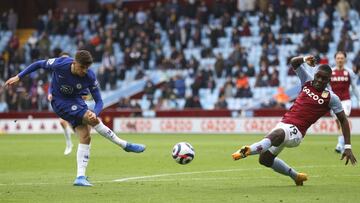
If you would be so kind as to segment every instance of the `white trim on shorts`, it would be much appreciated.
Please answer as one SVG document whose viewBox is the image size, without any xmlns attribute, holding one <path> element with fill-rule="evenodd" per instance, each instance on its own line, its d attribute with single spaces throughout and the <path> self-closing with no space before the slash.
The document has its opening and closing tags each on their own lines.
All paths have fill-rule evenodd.
<svg viewBox="0 0 360 203">
<path fill-rule="evenodd" d="M 285 138 L 282 144 L 277 147 L 275 146 L 270 147 L 269 150 L 273 155 L 277 155 L 282 151 L 284 147 L 293 148 L 291 147 L 296 147 L 301 143 L 303 138 L 302 134 L 296 126 L 294 125 L 281 122 L 279 122 L 272 130 L 271 132 L 275 130 L 280 129 L 284 130 L 285 134 Z"/>
</svg>

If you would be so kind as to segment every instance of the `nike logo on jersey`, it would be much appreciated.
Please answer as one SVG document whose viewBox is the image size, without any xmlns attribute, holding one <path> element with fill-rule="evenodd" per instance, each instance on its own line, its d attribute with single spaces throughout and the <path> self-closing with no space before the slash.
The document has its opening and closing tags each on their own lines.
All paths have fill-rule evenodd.
<svg viewBox="0 0 360 203">
<path fill-rule="evenodd" d="M 60 75 L 58 75 L 60 79 L 61 78 L 66 78 L 64 76 Z"/>
</svg>

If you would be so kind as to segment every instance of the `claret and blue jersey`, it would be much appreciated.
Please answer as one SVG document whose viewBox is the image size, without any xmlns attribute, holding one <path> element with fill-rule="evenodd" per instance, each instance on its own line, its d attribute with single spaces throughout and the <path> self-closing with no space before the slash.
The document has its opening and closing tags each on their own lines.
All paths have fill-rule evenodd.
<svg viewBox="0 0 360 203">
<path fill-rule="evenodd" d="M 321 91 L 316 90 L 312 84 L 314 78 L 313 73 L 309 73 L 304 65 L 302 65 L 295 70 L 301 82 L 302 88 L 294 103 L 287 113 L 283 116 L 282 122 L 289 124 L 295 125 L 301 132 L 303 136 L 305 136 L 307 129 L 331 109 L 335 114 L 343 111 L 343 109 L 339 97 L 330 90 L 328 89 Z"/>
<path fill-rule="evenodd" d="M 95 114 L 99 115 L 103 107 L 103 104 L 95 74 L 92 70 L 89 69 L 86 75 L 82 77 L 75 75 L 71 72 L 71 65 L 74 61 L 74 59 L 69 57 L 61 57 L 59 58 L 54 58 L 46 60 L 41 60 L 34 63 L 29 66 L 18 75 L 21 78 L 30 73 L 40 68 L 53 71 L 52 75 L 51 90 L 51 94 L 53 95 L 53 99 L 51 102 L 53 108 L 56 114 L 68 121 L 75 127 L 81 124 L 83 116 L 88 109 L 86 104 L 82 98 L 85 92 L 89 90 L 96 104 L 94 110 Z"/>
</svg>

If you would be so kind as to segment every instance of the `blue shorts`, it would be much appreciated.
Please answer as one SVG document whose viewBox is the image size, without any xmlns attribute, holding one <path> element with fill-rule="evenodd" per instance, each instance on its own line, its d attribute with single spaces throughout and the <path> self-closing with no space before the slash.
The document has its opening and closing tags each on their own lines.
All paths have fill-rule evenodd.
<svg viewBox="0 0 360 203">
<path fill-rule="evenodd" d="M 72 126 L 74 128 L 82 124 L 83 117 L 86 112 L 88 108 L 85 102 L 81 98 L 77 99 L 67 99 L 65 100 L 57 98 L 53 98 L 51 102 L 51 105 L 55 113 L 61 118 L 69 122 Z"/>
</svg>

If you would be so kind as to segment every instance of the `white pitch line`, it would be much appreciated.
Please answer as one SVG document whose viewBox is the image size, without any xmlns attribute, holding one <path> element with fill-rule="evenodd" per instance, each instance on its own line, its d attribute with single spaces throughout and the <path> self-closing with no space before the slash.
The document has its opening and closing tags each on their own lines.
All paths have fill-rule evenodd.
<svg viewBox="0 0 360 203">
<path fill-rule="evenodd" d="M 174 176 L 183 175 L 201 174 L 208 173 L 219 173 L 228 172 L 239 171 L 258 170 L 262 170 L 262 168 L 253 168 L 249 169 L 229 169 L 221 170 L 203 171 L 184 172 L 178 173 L 170 173 L 153 175 L 143 176 L 131 177 L 118 179 L 112 180 L 115 182 L 124 182 L 134 180 L 144 179 L 148 179 L 162 177 Z"/>
<path fill-rule="evenodd" d="M 118 179 L 113 180 L 113 182 L 124 182 L 136 180 L 149 179 L 155 178 L 172 176 L 185 175 L 199 174 L 210 173 L 221 173 L 226 172 L 243 171 L 260 170 L 264 170 L 268 168 L 262 167 L 261 168 L 257 168 L 241 169 L 229 169 L 221 170 L 201 171 L 186 172 L 176 173 L 172 173 L 160 174 L 144 176 L 140 176 L 130 177 Z M 298 168 L 322 168 L 326 167 L 330 168 L 339 167 L 341 166 L 336 165 L 332 165 L 328 166 L 324 165 L 315 166 L 317 165 L 312 165 L 310 166 L 305 166 L 295 167 Z"/>
</svg>

